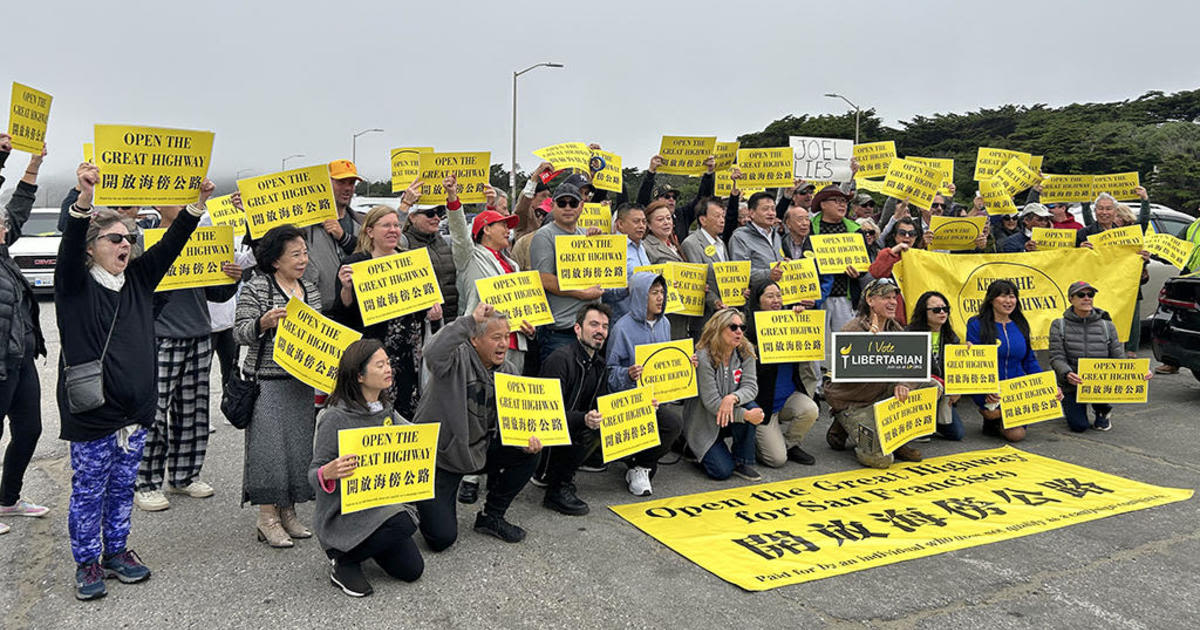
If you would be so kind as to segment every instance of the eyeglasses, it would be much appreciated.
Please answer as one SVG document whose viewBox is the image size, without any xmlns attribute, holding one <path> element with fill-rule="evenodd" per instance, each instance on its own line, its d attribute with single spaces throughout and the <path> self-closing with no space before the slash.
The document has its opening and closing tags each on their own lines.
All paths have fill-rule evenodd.
<svg viewBox="0 0 1200 630">
<path fill-rule="evenodd" d="M 577 208 L 579 204 L 579 200 L 569 197 L 562 197 L 555 200 L 557 207 L 562 208 Z"/>
<path fill-rule="evenodd" d="M 440 219 L 445 217 L 446 213 L 445 209 L 436 207 L 416 211 L 414 214 L 422 215 L 428 218 L 432 218 L 436 217 Z"/>
<path fill-rule="evenodd" d="M 1007 215 L 1002 218 L 1003 221 L 1017 221 L 1018 216 L 1012 215 Z"/>
<path fill-rule="evenodd" d="M 1089 299 L 1093 298 L 1097 294 L 1093 291 L 1083 291 L 1075 293 L 1075 295 L 1082 298 L 1089 298 Z"/>
<path fill-rule="evenodd" d="M 915 237 L 919 236 L 919 232 L 914 230 L 897 230 L 897 235 L 902 236 Z"/>
<path fill-rule="evenodd" d="M 934 202 L 936 203 L 931 203 L 930 208 L 933 209 L 945 209 L 946 205 L 943 203 L 938 203 Z"/>
<path fill-rule="evenodd" d="M 137 234 L 126 234 L 108 233 L 97 236 L 97 240 L 104 239 L 115 245 L 121 243 L 123 239 L 128 242 L 131 246 L 137 243 Z"/>
<path fill-rule="evenodd" d="M 745 324 L 732 323 L 728 325 L 729 330 L 735 332 L 744 332 L 747 328 Z"/>
<path fill-rule="evenodd" d="M 935 307 L 928 307 L 927 310 L 933 313 L 945 313 L 947 314 L 951 311 L 950 306 L 939 306 Z"/>
</svg>

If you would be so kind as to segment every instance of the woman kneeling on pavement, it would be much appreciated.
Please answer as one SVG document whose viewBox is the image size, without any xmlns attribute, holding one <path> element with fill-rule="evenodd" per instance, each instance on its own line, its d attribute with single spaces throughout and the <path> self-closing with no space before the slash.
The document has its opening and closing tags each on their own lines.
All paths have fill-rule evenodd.
<svg viewBox="0 0 1200 630">
<path fill-rule="evenodd" d="M 893 396 L 902 401 L 906 399 L 910 389 L 917 388 L 916 384 L 876 382 L 828 382 L 824 389 L 827 401 L 833 414 L 833 421 L 827 433 L 827 441 L 834 450 L 844 450 L 846 446 L 854 446 L 857 460 L 866 467 L 888 468 L 896 458 L 905 461 L 922 461 L 920 450 L 906 444 L 887 454 L 883 453 L 874 429 L 874 404 Z M 842 332 L 900 332 L 904 329 L 895 319 L 899 290 L 894 281 L 886 278 L 874 280 L 864 289 L 857 316 L 842 328 Z"/>
<path fill-rule="evenodd" d="M 1078 373 L 1078 362 L 1080 358 L 1125 359 L 1125 352 L 1114 324 L 1106 311 L 1093 307 L 1093 301 L 1097 290 L 1085 281 L 1077 281 L 1068 288 L 1068 296 L 1071 306 L 1064 312 L 1063 317 L 1052 322 L 1049 334 L 1049 344 L 1051 363 L 1063 392 L 1063 410 L 1070 429 L 1075 432 L 1082 432 L 1090 428 L 1100 431 L 1110 431 L 1112 406 L 1107 404 L 1092 404 L 1095 415 L 1094 423 L 1089 423 L 1086 403 L 1077 403 L 1077 387 L 1083 382 Z M 1149 372 L 1144 376 L 1148 380 L 1152 378 L 1153 373 Z"/>
<path fill-rule="evenodd" d="M 945 346 L 953 344 L 960 344 L 959 338 L 949 322 L 950 304 L 944 295 L 935 291 L 928 291 L 920 296 L 914 306 L 913 314 L 906 329 L 915 332 L 929 332 L 931 336 L 931 374 L 940 381 L 944 390 L 945 376 Z M 936 424 L 936 434 L 951 441 L 961 441 L 965 434 L 964 426 L 955 405 L 961 396 L 942 396 L 939 402 Z"/>
<path fill-rule="evenodd" d="M 316 491 L 316 504 L 313 523 L 316 535 L 331 563 L 330 581 L 348 595 L 358 597 L 370 595 L 374 590 L 363 573 L 360 563 L 372 558 L 389 576 L 408 582 L 416 581 L 424 571 L 423 559 L 411 536 L 417 531 L 415 508 L 405 504 L 378 507 L 347 514 L 341 514 L 340 479 L 352 476 L 357 466 L 356 454 L 339 454 L 338 432 L 342 430 L 410 423 L 394 411 L 389 398 L 393 379 L 391 364 L 380 340 L 367 338 L 354 342 L 346 348 L 340 360 L 335 388 L 328 398 L 326 407 L 319 415 L 308 479 Z"/>
</svg>

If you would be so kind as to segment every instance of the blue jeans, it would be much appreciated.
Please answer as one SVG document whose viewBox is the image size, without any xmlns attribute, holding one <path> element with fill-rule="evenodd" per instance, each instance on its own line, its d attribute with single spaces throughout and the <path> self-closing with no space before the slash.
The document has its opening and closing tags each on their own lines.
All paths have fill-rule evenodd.
<svg viewBox="0 0 1200 630">
<path fill-rule="evenodd" d="M 706 474 L 711 478 L 717 480 L 724 480 L 729 478 L 737 465 L 750 465 L 756 458 L 755 425 L 745 422 L 741 423 L 732 423 L 720 432 L 717 439 L 701 459 L 701 466 Z M 732 452 L 726 445 L 724 438 L 727 433 L 732 436 Z"/>
<path fill-rule="evenodd" d="M 947 403 L 950 410 L 951 420 L 950 424 L 936 424 L 936 431 L 938 435 L 948 440 L 957 441 L 961 441 L 965 435 L 965 428 L 956 407 Z"/>
<path fill-rule="evenodd" d="M 1087 403 L 1080 403 L 1076 402 L 1077 391 L 1075 387 L 1064 387 L 1062 405 L 1069 428 L 1074 432 L 1083 432 L 1091 427 L 1087 412 Z M 1113 406 L 1106 404 L 1091 404 L 1097 415 L 1107 414 L 1111 412 Z"/>
</svg>

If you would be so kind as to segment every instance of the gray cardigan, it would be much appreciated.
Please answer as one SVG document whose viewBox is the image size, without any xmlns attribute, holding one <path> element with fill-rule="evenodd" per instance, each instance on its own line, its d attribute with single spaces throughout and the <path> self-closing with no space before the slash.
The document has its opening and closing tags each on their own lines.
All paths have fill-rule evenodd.
<svg viewBox="0 0 1200 630">
<path fill-rule="evenodd" d="M 347 552 L 363 542 L 388 519 L 403 511 L 408 511 L 416 523 L 417 517 L 415 509 L 408 503 L 372 508 L 345 515 L 341 514 L 340 483 L 334 482 L 334 490 L 328 493 L 318 481 L 318 469 L 339 456 L 338 435 L 339 430 L 382 426 L 390 414 L 395 425 L 412 424 L 392 411 L 391 405 L 386 405 L 380 411 L 371 413 L 355 404 L 340 402 L 323 410 L 318 414 L 313 449 L 313 457 L 308 469 L 308 479 L 316 494 L 313 522 L 313 529 L 322 547 Z"/>
<path fill-rule="evenodd" d="M 698 396 L 687 400 L 684 407 L 685 435 L 689 448 L 698 458 L 702 458 L 716 441 L 720 430 L 716 423 L 716 415 L 723 398 L 731 393 L 736 394 L 738 400 L 733 409 L 733 422 L 744 422 L 744 405 L 755 401 L 758 391 L 756 372 L 756 359 L 752 357 L 742 358 L 739 352 L 734 351 L 727 366 L 714 367 L 708 349 L 703 348 L 697 352 L 698 365 L 696 369 Z M 740 382 L 735 382 L 734 373 L 741 370 Z"/>
<path fill-rule="evenodd" d="M 270 308 L 287 306 L 288 296 L 275 285 L 274 278 L 255 270 L 253 277 L 245 283 L 238 296 L 233 334 L 236 344 L 249 346 L 242 368 L 245 374 L 257 374 L 262 377 L 275 378 L 290 376 L 273 359 L 273 348 L 268 347 L 263 350 L 263 364 L 260 372 L 257 357 L 261 343 L 273 344 L 275 332 L 259 330 L 259 320 Z M 320 313 L 322 304 L 321 294 L 313 282 L 303 278 L 300 282 L 304 290 L 305 303 Z"/>
</svg>

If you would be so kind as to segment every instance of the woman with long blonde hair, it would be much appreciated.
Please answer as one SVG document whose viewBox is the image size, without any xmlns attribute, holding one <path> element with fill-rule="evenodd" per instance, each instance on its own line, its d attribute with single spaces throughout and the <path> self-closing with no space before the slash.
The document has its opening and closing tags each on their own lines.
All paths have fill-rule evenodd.
<svg viewBox="0 0 1200 630">
<path fill-rule="evenodd" d="M 685 406 L 685 434 L 689 448 L 697 457 L 704 472 L 713 479 L 724 480 L 733 475 L 752 481 L 763 479 L 751 465 L 755 459 L 755 427 L 764 420 L 764 412 L 755 401 L 758 391 L 756 375 L 756 355 L 753 347 L 745 337 L 746 325 L 742 313 L 735 308 L 726 308 L 716 312 L 705 324 L 698 343 L 696 372 L 698 396 L 688 400 Z M 732 438 L 732 450 L 724 443 L 727 436 Z"/>
</svg>

